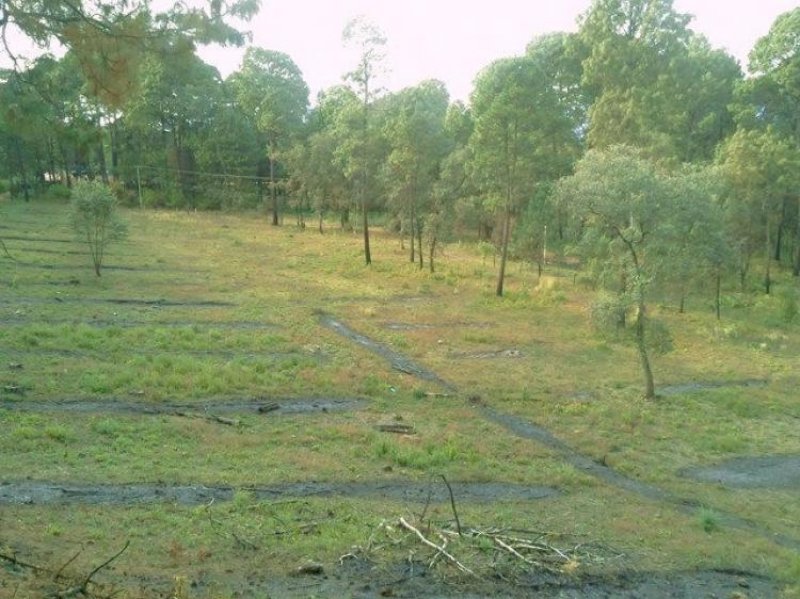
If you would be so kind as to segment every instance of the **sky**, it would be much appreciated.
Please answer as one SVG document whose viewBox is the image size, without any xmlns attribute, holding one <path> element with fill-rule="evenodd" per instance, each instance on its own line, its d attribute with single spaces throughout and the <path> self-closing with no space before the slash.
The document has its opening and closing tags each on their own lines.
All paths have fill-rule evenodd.
<svg viewBox="0 0 800 599">
<path fill-rule="evenodd" d="M 575 31 L 577 17 L 588 9 L 591 0 L 262 0 L 261 12 L 241 27 L 253 34 L 252 44 L 263 48 L 285 52 L 296 62 L 310 88 L 312 102 L 320 91 L 342 82 L 342 77 L 356 66 L 357 54 L 343 46 L 342 31 L 351 19 L 362 15 L 381 29 L 387 38 L 385 68 L 380 85 L 391 92 L 432 78 L 439 79 L 446 84 L 452 99 L 467 101 L 475 78 L 481 69 L 497 59 L 522 54 L 527 44 L 537 36 L 556 31 Z M 757 39 L 767 34 L 777 16 L 798 6 L 798 0 L 673 0 L 675 9 L 695 16 L 690 27 L 708 38 L 713 47 L 726 49 L 746 68 L 747 56 Z M 239 68 L 244 50 L 212 46 L 199 49 L 200 57 L 218 68 L 224 77 Z M 10 66 L 3 51 L 0 47 L 0 66 Z M 154 0 L 163 4 L 169 0 Z M 201 0 L 186 0 L 191 4 Z"/>
<path fill-rule="evenodd" d="M 348 20 L 362 15 L 382 29 L 387 39 L 385 64 L 388 69 L 380 85 L 392 92 L 431 78 L 444 81 L 453 99 L 467 100 L 475 77 L 481 69 L 496 59 L 521 54 L 533 37 L 556 31 L 576 31 L 576 18 L 590 6 L 590 0 L 263 0 L 260 13 L 244 27 L 253 33 L 253 45 L 288 53 L 300 68 L 311 90 L 312 101 L 319 91 L 342 82 L 342 76 L 355 67 L 357 57 L 343 48 L 341 34 Z M 675 10 L 696 16 L 689 27 L 708 38 L 713 47 L 726 49 L 746 68 L 748 54 L 757 40 L 766 34 L 777 16 L 798 6 L 797 0 L 674 0 Z M 218 68 L 225 77 L 241 63 L 242 50 L 209 47 L 201 50 L 200 55 Z"/>
</svg>

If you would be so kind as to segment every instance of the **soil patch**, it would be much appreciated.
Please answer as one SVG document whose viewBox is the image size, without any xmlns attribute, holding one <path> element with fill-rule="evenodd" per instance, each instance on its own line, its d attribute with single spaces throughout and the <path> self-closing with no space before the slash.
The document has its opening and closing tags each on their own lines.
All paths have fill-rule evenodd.
<svg viewBox="0 0 800 599">
<path fill-rule="evenodd" d="M 77 243 L 75 239 L 56 238 L 34 237 L 28 236 L 8 235 L 4 235 L 2 240 L 28 241 L 39 242 L 62 243 L 71 243 L 69 244 Z"/>
<path fill-rule="evenodd" d="M 236 303 L 214 300 L 181 300 L 124 298 L 95 298 L 63 297 L 59 296 L 54 298 L 38 297 L 19 297 L 12 299 L 0 299 L 0 304 L 9 305 L 42 304 L 65 303 L 107 303 L 121 305 L 127 305 L 144 306 L 156 308 L 165 307 L 237 307 Z"/>
<path fill-rule="evenodd" d="M 162 273 L 169 272 L 192 273 L 199 273 L 204 271 L 174 268 L 167 269 L 148 266 L 130 266 L 109 264 L 109 265 L 103 264 L 102 270 L 114 271 L 137 272 L 155 272 Z M 46 270 L 68 270 L 72 271 L 77 270 L 88 270 L 94 268 L 89 264 L 74 265 L 68 264 L 49 264 L 29 262 L 24 262 L 16 260 L 14 265 L 26 268 L 36 268 Z"/>
<path fill-rule="evenodd" d="M 116 485 L 98 485 L 21 481 L 17 482 L 0 482 L 0 504 L 50 505 L 71 504 L 93 505 L 108 504 L 131 504 L 164 502 L 193 505 L 215 501 L 230 501 L 238 489 L 226 486 L 142 484 Z M 368 482 L 308 482 L 286 483 L 262 487 L 246 487 L 258 500 L 269 501 L 283 498 L 340 496 L 382 499 L 420 503 L 450 501 L 447 489 L 440 485 L 395 480 Z M 520 485 L 497 483 L 451 483 L 455 500 L 468 502 L 525 501 L 543 499 L 559 495 L 557 490 L 547 487 L 529 487 Z"/>
<path fill-rule="evenodd" d="M 24 401 L 0 401 L 0 409 L 30 412 L 97 413 L 160 415 L 181 415 L 189 413 L 206 414 L 300 414 L 351 411 L 364 408 L 368 402 L 361 399 L 333 398 L 287 399 L 253 398 L 199 401 L 188 403 L 150 403 L 130 401 L 118 398 L 107 398 L 100 400 Z"/>
<path fill-rule="evenodd" d="M 86 320 L 64 319 L 48 319 L 47 323 L 51 325 L 81 325 L 102 328 L 118 327 L 123 328 L 154 327 L 172 328 L 195 327 L 210 330 L 217 329 L 246 330 L 280 329 L 281 325 L 275 323 L 248 321 L 217 321 L 213 322 L 205 321 L 149 321 L 127 320 L 110 320 L 96 319 Z M 34 320 L 21 318 L 0 318 L 0 325 L 17 325 L 22 326 L 35 324 Z"/>
<path fill-rule="evenodd" d="M 377 567 L 367 559 L 355 558 L 345 560 L 326 575 L 278 578 L 250 579 L 240 591 L 246 596 L 259 596 L 263 594 L 276 599 L 286 599 L 300 596 L 349 597 L 356 599 L 378 599 L 384 597 L 409 598 L 432 597 L 444 599 L 477 599 L 489 597 L 514 599 L 534 597 L 544 599 L 695 599 L 701 597 L 736 597 L 767 598 L 779 596 L 780 586 L 773 581 L 753 573 L 712 570 L 665 573 L 619 572 L 607 575 L 574 576 L 550 574 L 534 570 L 512 576 L 490 576 L 475 578 L 454 577 L 449 581 L 439 574 L 430 571 L 426 562 L 414 560 L 392 566 Z"/>
<path fill-rule="evenodd" d="M 321 324 L 342 336 L 353 341 L 387 360 L 394 369 L 427 381 L 436 383 L 449 390 L 454 390 L 454 386 L 445 381 L 433 372 L 417 364 L 405 356 L 370 338 L 350 328 L 330 315 L 324 314 L 320 316 Z"/>
<path fill-rule="evenodd" d="M 435 323 L 437 324 L 425 323 L 415 323 L 387 322 L 383 323 L 384 328 L 391 330 L 400 331 L 429 330 L 444 328 L 448 329 L 456 327 L 469 328 L 488 328 L 494 326 L 492 323 L 482 322 L 469 322 L 457 321 L 457 322 Z"/>
<path fill-rule="evenodd" d="M 662 386 L 657 389 L 657 394 L 663 396 L 668 396 L 699 392 L 704 390 L 728 387 L 735 387 L 758 388 L 766 386 L 769 382 L 765 379 L 742 379 L 744 380 L 724 381 L 711 381 L 682 383 Z"/>
<path fill-rule="evenodd" d="M 478 352 L 451 352 L 447 357 L 454 359 L 486 359 L 509 358 L 520 358 L 524 357 L 523 352 L 517 349 L 501 349 Z"/>
<path fill-rule="evenodd" d="M 720 484 L 726 487 L 745 488 L 800 489 L 800 455 L 774 455 L 772 456 L 744 457 L 732 459 L 715 465 L 685 469 L 680 472 L 683 476 L 704 482 Z"/>
<path fill-rule="evenodd" d="M 603 463 L 577 452 L 563 441 L 544 428 L 512 415 L 499 412 L 488 406 L 479 406 L 481 413 L 488 419 L 501 425 L 518 436 L 536 441 L 558 452 L 563 459 L 580 470 L 599 479 L 605 483 L 638 495 L 655 502 L 662 502 L 670 504 L 679 510 L 692 515 L 701 507 L 700 502 L 674 495 L 658 487 L 631 478 L 609 467 Z M 800 550 L 800 540 L 770 531 L 734 514 L 720 512 L 720 519 L 727 526 L 751 532 L 785 547 Z"/>
</svg>

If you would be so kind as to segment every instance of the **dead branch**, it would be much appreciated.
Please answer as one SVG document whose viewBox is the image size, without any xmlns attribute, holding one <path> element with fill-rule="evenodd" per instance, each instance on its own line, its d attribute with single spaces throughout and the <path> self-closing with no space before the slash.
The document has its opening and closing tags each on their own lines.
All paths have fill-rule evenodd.
<svg viewBox="0 0 800 599">
<path fill-rule="evenodd" d="M 73 562 L 83 551 L 83 547 L 81 547 L 73 556 L 58 569 L 54 575 L 54 580 L 58 580 L 60 578 L 61 574 L 67 566 Z"/>
<path fill-rule="evenodd" d="M 535 563 L 524 556 L 512 547 L 504 542 L 498 537 L 494 537 L 494 542 L 502 548 L 521 560 L 530 565 L 536 565 Z"/>
<path fill-rule="evenodd" d="M 390 422 L 388 423 L 380 423 L 376 425 L 377 429 L 382 432 L 387 432 L 401 434 L 415 434 L 415 429 L 413 425 L 395 422 Z"/>
<path fill-rule="evenodd" d="M 5 244 L 1 238 L 0 241 L 0 246 L 2 249 L 5 256 L 15 262 L 17 261 L 9 252 Z"/>
<path fill-rule="evenodd" d="M 0 553 L 0 559 L 9 563 L 13 565 L 25 568 L 39 572 L 47 572 L 50 571 L 46 568 L 38 566 L 34 564 L 28 563 L 18 559 L 16 556 Z"/>
<path fill-rule="evenodd" d="M 447 487 L 449 494 L 452 508 L 456 523 L 458 535 L 462 537 L 462 531 L 460 522 L 456 507 L 456 505 L 453 492 L 450 484 L 444 475 L 440 475 L 442 479 Z"/>
<path fill-rule="evenodd" d="M 399 520 L 399 524 L 404 528 L 414 533 L 420 540 L 424 544 L 440 553 L 461 571 L 472 576 L 476 576 L 474 572 L 465 566 L 443 548 L 437 545 L 428 539 L 416 528 L 410 524 L 402 517 Z"/>
</svg>

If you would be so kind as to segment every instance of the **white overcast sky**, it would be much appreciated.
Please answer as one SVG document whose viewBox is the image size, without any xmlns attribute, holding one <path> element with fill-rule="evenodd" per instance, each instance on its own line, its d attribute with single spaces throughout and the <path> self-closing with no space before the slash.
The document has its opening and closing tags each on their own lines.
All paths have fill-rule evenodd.
<svg viewBox="0 0 800 599">
<path fill-rule="evenodd" d="M 362 15 L 380 27 L 387 37 L 386 73 L 382 86 L 394 91 L 432 77 L 444 81 L 453 99 L 467 99 L 474 79 L 480 69 L 496 59 L 522 53 L 525 47 L 535 36 L 554 31 L 575 31 L 577 17 L 589 7 L 590 0 L 393 0 L 263 0 L 260 12 L 246 27 L 253 33 L 253 45 L 285 52 L 298 64 L 311 90 L 312 101 L 320 90 L 340 83 L 343 75 L 354 67 L 355 58 L 343 49 L 341 33 L 349 19 Z M 740 61 L 746 70 L 747 55 L 757 39 L 765 35 L 777 16 L 798 6 L 798 0 L 673 0 L 676 10 L 694 15 L 690 28 L 705 35 L 714 47 L 724 48 Z M 229 49 L 206 48 L 200 54 L 226 75 L 239 66 L 242 52 Z"/>
<path fill-rule="evenodd" d="M 475 77 L 480 69 L 496 59 L 520 54 L 535 36 L 556 31 L 575 31 L 577 17 L 589 7 L 591 0 L 263 0 L 259 14 L 243 27 L 253 33 L 253 45 L 288 53 L 298 65 L 311 90 L 312 103 L 319 91 L 341 82 L 344 74 L 355 67 L 356 57 L 342 46 L 341 32 L 351 18 L 362 15 L 380 27 L 387 37 L 386 73 L 380 85 L 392 91 L 432 78 L 444 81 L 453 99 L 467 100 Z M 798 0 L 673 0 L 676 10 L 694 15 L 691 28 L 707 36 L 713 46 L 726 49 L 746 67 L 748 54 L 756 40 L 766 34 L 777 16 L 798 6 Z M 208 47 L 199 50 L 203 59 L 218 67 L 224 77 L 240 66 L 243 49 Z M 0 65 L 9 65 L 4 50 L 0 47 Z"/>
</svg>

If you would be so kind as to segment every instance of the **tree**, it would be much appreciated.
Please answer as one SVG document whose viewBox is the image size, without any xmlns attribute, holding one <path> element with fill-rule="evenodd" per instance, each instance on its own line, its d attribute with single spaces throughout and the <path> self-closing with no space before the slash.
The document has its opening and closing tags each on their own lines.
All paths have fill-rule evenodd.
<svg viewBox="0 0 800 599">
<path fill-rule="evenodd" d="M 106 185 L 96 181 L 91 182 L 81 181 L 74 186 L 72 193 L 71 212 L 71 220 L 73 228 L 79 238 L 86 242 L 89 249 L 96 275 L 101 277 L 101 268 L 105 255 L 106 248 L 113 242 L 125 237 L 127 230 L 125 223 L 118 216 L 116 199 L 110 189 Z"/>
<path fill-rule="evenodd" d="M 766 295 L 770 293 L 772 284 L 771 271 L 773 242 L 781 217 L 781 210 L 784 198 L 795 192 L 798 182 L 797 172 L 800 165 L 800 153 L 785 138 L 778 135 L 774 129 L 770 128 L 763 131 L 739 129 L 722 147 L 720 155 L 723 171 L 730 185 L 730 192 L 726 208 L 729 214 L 735 216 L 735 234 L 739 238 L 740 252 L 763 242 L 765 251 L 764 288 Z"/>
<path fill-rule="evenodd" d="M 674 11 L 671 0 L 595 0 L 580 22 L 580 36 L 589 54 L 583 62 L 583 82 L 593 99 L 589 115 L 588 141 L 590 147 L 603 148 L 618 144 L 625 144 L 646 149 L 653 156 L 672 156 L 676 153 L 670 133 L 677 106 L 672 103 L 679 84 L 673 64 L 674 60 L 684 53 L 690 37 L 688 26 L 691 17 Z"/>
<path fill-rule="evenodd" d="M 176 1 L 166 3 L 165 10 L 154 14 L 150 0 L 4 0 L 0 5 L 0 36 L 5 49 L 16 63 L 17 57 L 7 38 L 9 27 L 15 28 L 44 49 L 56 41 L 73 51 L 92 92 L 112 107 L 119 107 L 133 94 L 142 64 L 140 59 L 153 49 L 161 50 L 163 39 L 183 38 L 193 44 L 219 43 L 226 45 L 242 45 L 248 37 L 229 24 L 230 19 L 248 20 L 258 11 L 260 0 L 207 0 L 203 6 Z"/>
<path fill-rule="evenodd" d="M 289 56 L 281 52 L 252 47 L 247 50 L 240 70 L 229 77 L 229 83 L 234 90 L 239 106 L 252 120 L 258 131 L 264 136 L 269 167 L 270 194 L 273 226 L 279 225 L 279 214 L 276 169 L 278 159 L 300 132 L 307 115 L 309 99 L 309 91 L 299 68 Z"/>
<path fill-rule="evenodd" d="M 647 315 L 646 291 L 658 272 L 659 260 L 649 253 L 651 249 L 664 245 L 660 236 L 674 212 L 669 188 L 651 163 L 643 158 L 637 150 L 623 146 L 616 146 L 603 150 L 590 150 L 577 164 L 573 175 L 562 180 L 556 189 L 562 201 L 567 202 L 583 224 L 583 246 L 594 266 L 597 279 L 608 288 L 615 288 L 616 292 L 610 306 L 621 324 L 625 323 L 625 312 L 632 306 L 634 314 L 633 336 L 644 380 L 645 398 L 655 398 L 655 387 L 648 346 L 648 332 L 651 322 Z"/>
<path fill-rule="evenodd" d="M 434 185 L 439 177 L 441 162 L 451 147 L 445 134 L 445 122 L 449 97 L 444 84 L 438 81 L 426 81 L 415 87 L 404 89 L 392 98 L 384 129 L 390 148 L 386 166 L 388 192 L 401 221 L 407 223 L 411 240 L 410 261 L 415 261 L 415 246 L 418 250 L 420 270 L 424 265 L 422 243 L 424 229 L 432 224 L 434 210 L 432 197 Z"/>
<path fill-rule="evenodd" d="M 371 127 L 370 108 L 377 94 L 375 80 L 382 66 L 386 38 L 376 26 L 361 19 L 354 19 L 348 23 L 343 32 L 343 41 L 348 45 L 355 46 L 359 53 L 358 63 L 355 69 L 346 75 L 345 79 L 351 83 L 361 102 L 361 115 L 359 125 L 360 139 L 351 147 L 351 174 L 355 176 L 357 194 L 359 198 L 362 212 L 365 264 L 371 264 L 368 211 L 371 205 L 370 194 L 374 193 L 373 184 L 375 177 L 373 163 L 371 159 Z"/>
<path fill-rule="evenodd" d="M 501 260 L 495 294 L 502 296 L 513 218 L 536 193 L 537 186 L 544 185 L 568 173 L 580 146 L 578 135 L 570 106 L 564 103 L 557 87 L 544 69 L 546 61 L 539 59 L 540 55 L 534 52 L 530 56 L 505 59 L 494 62 L 479 75 L 471 98 L 475 127 L 470 143 L 474 175 L 486 201 L 501 218 Z"/>
<path fill-rule="evenodd" d="M 785 138 L 796 150 L 800 150 L 800 8 L 795 8 L 777 18 L 767 35 L 758 40 L 750 55 L 749 70 L 753 76 L 741 84 L 738 96 L 740 110 L 739 115 L 740 125 L 749 128 L 771 128 L 777 134 Z M 775 238 L 774 256 L 780 260 L 783 237 L 792 238 L 795 247 L 792 269 L 794 276 L 800 276 L 800 195 L 795 191 L 784 196 L 781 207 L 781 214 Z"/>
</svg>

